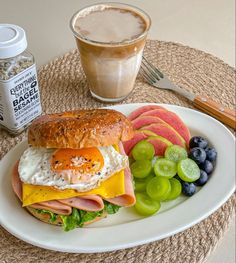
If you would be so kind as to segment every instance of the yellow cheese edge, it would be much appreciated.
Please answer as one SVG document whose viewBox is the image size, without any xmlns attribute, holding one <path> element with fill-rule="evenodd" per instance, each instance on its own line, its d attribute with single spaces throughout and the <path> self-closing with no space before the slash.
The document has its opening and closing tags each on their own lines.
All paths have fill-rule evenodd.
<svg viewBox="0 0 236 263">
<path fill-rule="evenodd" d="M 125 194 L 124 171 L 116 173 L 106 180 L 102 182 L 99 187 L 86 192 L 77 192 L 76 190 L 70 189 L 62 190 L 58 190 L 55 188 L 47 186 L 32 185 L 28 184 L 23 184 L 23 195 L 22 197 L 23 207 L 36 203 L 41 202 L 53 200 L 65 199 L 68 198 L 85 195 L 99 195 L 103 198 L 111 198 L 119 196 Z"/>
<path fill-rule="evenodd" d="M 125 194 L 124 170 L 116 173 L 106 180 L 101 182 L 100 186 L 96 188 L 86 192 L 79 192 L 75 190 L 71 189 L 59 190 L 55 188 L 47 186 L 32 185 L 28 184 L 23 184 L 22 187 L 23 196 L 22 197 L 22 206 L 28 206 L 37 203 L 47 201 L 63 199 L 85 195 L 99 195 L 103 198 L 111 198 L 119 196 Z M 116 145 L 114 147 L 118 152 L 118 146 Z"/>
</svg>

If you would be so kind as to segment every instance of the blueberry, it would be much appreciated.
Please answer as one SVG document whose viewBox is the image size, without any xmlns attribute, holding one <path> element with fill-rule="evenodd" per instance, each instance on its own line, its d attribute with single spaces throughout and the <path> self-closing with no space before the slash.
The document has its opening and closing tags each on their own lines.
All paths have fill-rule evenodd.
<svg viewBox="0 0 236 263">
<path fill-rule="evenodd" d="M 202 186 L 208 181 L 209 177 L 207 173 L 205 171 L 201 170 L 200 171 L 200 178 L 193 183 L 198 186 Z"/>
<path fill-rule="evenodd" d="M 195 184 L 186 182 L 183 182 L 182 185 L 182 190 L 183 194 L 187 196 L 191 196 L 196 192 L 196 188 Z"/>
<path fill-rule="evenodd" d="M 215 162 L 217 157 L 217 151 L 213 148 L 209 148 L 208 146 L 205 150 L 206 154 L 206 159 L 212 162 Z"/>
<path fill-rule="evenodd" d="M 209 160 L 205 160 L 205 162 L 199 165 L 200 169 L 201 169 L 207 173 L 207 174 L 211 174 L 214 168 L 213 164 Z"/>
<path fill-rule="evenodd" d="M 189 154 L 189 158 L 193 160 L 198 164 L 199 164 L 203 163 L 206 159 L 206 154 L 205 150 L 199 147 L 196 147 L 191 149 Z"/>
<path fill-rule="evenodd" d="M 205 149 L 208 145 L 208 141 L 202 137 L 200 136 L 195 136 L 191 138 L 189 142 L 189 145 L 190 149 L 197 147 L 199 147 L 203 149 Z"/>
</svg>

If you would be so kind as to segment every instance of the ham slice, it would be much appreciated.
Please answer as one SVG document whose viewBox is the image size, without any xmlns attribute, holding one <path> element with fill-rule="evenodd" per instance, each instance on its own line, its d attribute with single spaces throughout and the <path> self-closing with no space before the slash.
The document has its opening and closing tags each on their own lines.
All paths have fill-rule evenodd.
<svg viewBox="0 0 236 263">
<path fill-rule="evenodd" d="M 62 204 L 58 201 L 57 200 L 53 200 L 53 201 L 42 202 L 34 204 L 29 206 L 30 207 L 38 209 L 43 209 L 48 210 L 54 213 L 65 215 L 67 215 L 71 214 L 72 210 L 71 206 L 66 205 Z M 18 169 L 19 161 L 15 164 L 15 165 L 13 169 L 12 176 L 12 186 L 14 191 L 18 198 L 22 201 L 22 183 L 19 177 Z"/>
<path fill-rule="evenodd" d="M 114 198 L 105 199 L 109 202 L 116 205 L 124 207 L 132 206 L 135 204 L 136 200 L 133 188 L 132 178 L 131 173 L 129 168 L 126 168 L 125 171 L 125 194 L 122 195 Z"/>
<path fill-rule="evenodd" d="M 114 198 L 105 199 L 109 202 L 116 205 L 126 207 L 131 206 L 135 204 L 136 200 L 133 187 L 132 176 L 129 168 L 126 168 L 124 172 L 125 174 L 125 194 L 122 195 Z M 125 155 L 125 152 L 122 143 L 119 143 L 119 147 L 120 151 L 121 154 Z"/>
<path fill-rule="evenodd" d="M 70 198 L 59 200 L 60 203 L 64 204 L 69 205 L 76 208 L 88 211 L 99 211 L 103 209 L 104 207 L 103 199 L 100 196 L 96 195 L 86 195 L 88 196 L 83 196 Z"/>
<path fill-rule="evenodd" d="M 11 180 L 12 186 L 14 191 L 18 198 L 22 201 L 22 182 L 20 180 L 18 170 L 19 161 L 17 161 L 13 168 Z"/>
<path fill-rule="evenodd" d="M 67 205 L 65 205 L 61 203 L 57 200 L 51 200 L 53 201 L 42 202 L 33 204 L 28 207 L 30 207 L 38 209 L 43 209 L 48 210 L 54 213 L 64 215 L 70 215 L 72 212 L 72 207 Z"/>
</svg>

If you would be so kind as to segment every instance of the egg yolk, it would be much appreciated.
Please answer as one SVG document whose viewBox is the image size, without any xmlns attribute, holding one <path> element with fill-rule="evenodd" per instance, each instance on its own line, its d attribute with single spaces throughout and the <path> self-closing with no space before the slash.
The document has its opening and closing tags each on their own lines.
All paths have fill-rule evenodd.
<svg viewBox="0 0 236 263">
<path fill-rule="evenodd" d="M 77 170 L 82 174 L 86 174 L 88 173 L 93 174 L 101 170 L 104 165 L 104 160 L 102 155 L 100 151 L 95 147 L 90 147 L 92 148 L 74 149 L 59 149 L 54 152 L 52 156 L 51 163 L 51 168 L 53 171 L 70 170 Z"/>
</svg>

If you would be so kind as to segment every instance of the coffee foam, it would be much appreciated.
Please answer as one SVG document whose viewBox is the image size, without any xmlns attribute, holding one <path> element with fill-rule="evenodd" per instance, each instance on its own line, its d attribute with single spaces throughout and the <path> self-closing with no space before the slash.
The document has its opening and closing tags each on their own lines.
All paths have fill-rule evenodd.
<svg viewBox="0 0 236 263">
<path fill-rule="evenodd" d="M 112 43 L 116 43 L 131 40 L 136 38 L 144 33 L 146 29 L 147 25 L 144 19 L 139 15 L 131 10 L 112 7 L 108 7 L 104 5 L 99 5 L 84 9 L 84 10 L 79 13 L 74 23 L 74 30 L 83 37 L 90 40 L 98 42 Z"/>
</svg>

